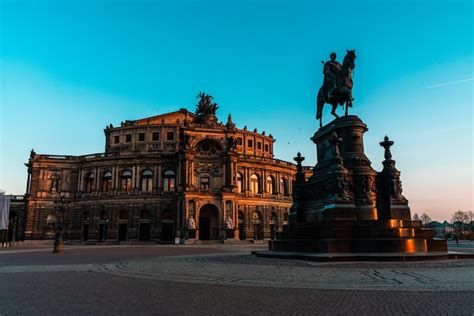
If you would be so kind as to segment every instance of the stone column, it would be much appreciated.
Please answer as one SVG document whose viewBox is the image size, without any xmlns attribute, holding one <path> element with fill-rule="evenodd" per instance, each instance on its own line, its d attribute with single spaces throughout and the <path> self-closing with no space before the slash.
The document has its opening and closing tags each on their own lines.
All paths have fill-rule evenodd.
<svg viewBox="0 0 474 316">
<path fill-rule="evenodd" d="M 235 240 L 239 240 L 239 224 L 238 209 L 238 205 L 237 203 L 233 203 L 233 211 L 234 217 L 233 215 L 234 227 L 234 238 Z"/>
<path fill-rule="evenodd" d="M 160 192 L 160 188 L 161 189 L 163 184 L 162 175 L 162 168 L 161 164 L 159 165 L 158 166 L 157 181 L 158 181 L 157 188 Z"/>
<path fill-rule="evenodd" d="M 140 165 L 137 165 L 135 168 L 137 174 L 135 178 L 136 182 L 135 180 L 135 185 L 134 185 L 137 191 L 141 190 L 140 189 L 140 182 L 141 178 L 140 173 Z"/>
</svg>

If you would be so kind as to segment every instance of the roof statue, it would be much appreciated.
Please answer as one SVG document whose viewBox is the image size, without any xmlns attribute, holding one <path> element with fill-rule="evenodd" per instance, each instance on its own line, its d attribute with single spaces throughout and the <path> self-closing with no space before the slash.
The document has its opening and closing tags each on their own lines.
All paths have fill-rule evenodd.
<svg viewBox="0 0 474 316">
<path fill-rule="evenodd" d="M 331 114 L 337 118 L 339 117 L 335 111 L 338 105 L 345 106 L 345 115 L 348 115 L 348 108 L 352 106 L 352 102 L 354 99 L 352 96 L 352 88 L 353 84 L 352 77 L 352 73 L 355 66 L 355 58 L 356 60 L 355 50 L 347 50 L 347 53 L 341 65 L 336 59 L 336 53 L 331 53 L 329 61 L 322 62 L 324 66 L 323 68 L 324 80 L 322 85 L 318 92 L 317 99 L 317 110 L 316 119 L 320 119 L 320 127 L 322 127 L 322 113 L 324 104 L 328 104 L 332 105 L 332 109 Z"/>
<path fill-rule="evenodd" d="M 196 110 L 196 114 L 198 115 L 202 114 L 215 115 L 216 111 L 218 107 L 217 103 L 213 102 L 213 97 L 205 93 L 201 92 L 200 92 L 197 97 L 199 98 L 199 102 L 198 102 Z"/>
</svg>

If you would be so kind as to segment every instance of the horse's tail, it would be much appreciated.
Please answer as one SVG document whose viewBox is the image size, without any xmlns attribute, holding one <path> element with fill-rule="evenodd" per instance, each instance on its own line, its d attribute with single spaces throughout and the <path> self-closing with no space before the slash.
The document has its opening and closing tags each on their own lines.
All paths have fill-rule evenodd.
<svg viewBox="0 0 474 316">
<path fill-rule="evenodd" d="M 320 88 L 317 95 L 316 106 L 317 104 L 316 111 L 316 119 L 321 119 L 322 115 L 322 111 L 324 103 L 322 92 L 322 88 Z"/>
</svg>

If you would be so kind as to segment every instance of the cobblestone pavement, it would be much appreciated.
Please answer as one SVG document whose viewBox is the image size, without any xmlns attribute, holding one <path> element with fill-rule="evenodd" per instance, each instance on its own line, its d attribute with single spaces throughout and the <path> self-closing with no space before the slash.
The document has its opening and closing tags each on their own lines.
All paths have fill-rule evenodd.
<svg viewBox="0 0 474 316">
<path fill-rule="evenodd" d="M 206 246 L 148 246 L 77 248 L 67 249 L 68 254 L 57 255 L 41 250 L 34 252 L 0 253 L 0 315 L 23 313 L 32 314 L 88 314 L 92 313 L 109 314 L 261 314 L 332 314 L 371 315 L 399 314 L 474 315 L 474 260 L 394 263 L 319 263 L 290 260 L 257 258 L 248 254 L 251 247 L 227 246 Z"/>
</svg>

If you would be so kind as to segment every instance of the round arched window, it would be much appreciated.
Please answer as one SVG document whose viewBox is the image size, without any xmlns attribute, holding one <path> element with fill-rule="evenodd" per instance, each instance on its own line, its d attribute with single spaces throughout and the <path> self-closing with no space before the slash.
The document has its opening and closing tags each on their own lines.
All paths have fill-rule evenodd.
<svg viewBox="0 0 474 316">
<path fill-rule="evenodd" d="M 166 192 L 170 192 L 174 191 L 175 187 L 175 172 L 171 170 L 167 170 L 164 172 L 163 179 L 163 190 Z"/>
<path fill-rule="evenodd" d="M 126 192 L 130 192 L 132 189 L 132 173 L 130 170 L 126 170 L 122 172 L 121 179 L 121 185 L 122 191 Z"/>
<path fill-rule="evenodd" d="M 141 190 L 147 192 L 151 192 L 153 188 L 153 172 L 150 170 L 146 170 L 142 172 Z"/>
</svg>

